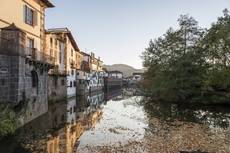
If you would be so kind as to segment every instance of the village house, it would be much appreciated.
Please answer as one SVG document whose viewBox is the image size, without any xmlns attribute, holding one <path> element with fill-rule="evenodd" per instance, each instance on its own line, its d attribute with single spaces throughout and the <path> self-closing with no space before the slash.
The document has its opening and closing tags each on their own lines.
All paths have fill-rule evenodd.
<svg viewBox="0 0 230 153">
<path fill-rule="evenodd" d="M 81 67 L 81 61 L 83 57 L 82 56 L 75 40 L 71 32 L 66 28 L 56 28 L 54 29 L 50 29 L 46 30 L 46 48 L 47 54 L 55 58 L 55 66 L 49 73 L 49 97 L 61 99 L 66 97 L 68 98 L 75 97 L 76 95 L 76 78 L 77 70 L 82 68 Z"/>
<path fill-rule="evenodd" d="M 100 59 L 100 57 L 96 58 L 94 53 L 91 53 L 91 66 L 90 64 L 91 70 L 91 75 L 92 73 L 91 78 L 89 86 L 90 84 L 90 92 L 100 91 L 103 90 L 104 86 L 104 71 L 102 69 L 103 62 Z"/>
<path fill-rule="evenodd" d="M 84 94 L 89 92 L 90 73 L 91 69 L 90 67 L 91 59 L 90 55 L 86 53 L 82 52 L 79 53 L 79 54 L 81 62 L 80 65 L 81 63 L 80 69 L 77 69 L 76 81 L 77 83 L 77 95 L 84 95 Z"/>
<path fill-rule="evenodd" d="M 100 57 L 96 58 L 94 53 L 91 53 L 91 71 L 96 72 L 100 72 L 104 70 L 102 70 L 103 66 L 102 68 L 103 63 L 100 59 Z"/>
<path fill-rule="evenodd" d="M 81 65 L 81 69 L 77 71 L 77 93 L 78 95 L 82 95 L 86 94 L 90 92 L 102 91 L 103 90 L 104 82 L 104 78 L 103 80 L 104 74 L 104 70 L 103 72 L 102 66 L 103 62 L 99 59 L 101 58 L 96 58 L 94 53 L 88 54 L 84 52 L 81 52 L 83 59 Z"/>
<path fill-rule="evenodd" d="M 18 108 L 25 108 L 25 114 L 22 120 L 23 124 L 32 120 L 48 111 L 47 98 L 47 82 L 49 69 L 53 67 L 54 63 L 53 58 L 46 54 L 44 45 L 45 41 L 45 9 L 50 8 L 55 6 L 48 0 L 1 0 L 0 11 L 0 101 L 9 103 Z"/>
</svg>

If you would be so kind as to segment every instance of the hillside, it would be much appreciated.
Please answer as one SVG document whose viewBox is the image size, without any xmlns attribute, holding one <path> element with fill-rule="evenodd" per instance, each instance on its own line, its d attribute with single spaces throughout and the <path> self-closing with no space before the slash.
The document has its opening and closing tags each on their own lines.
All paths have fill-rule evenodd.
<svg viewBox="0 0 230 153">
<path fill-rule="evenodd" d="M 145 72 L 144 71 L 143 69 L 136 69 L 131 66 L 124 64 L 115 64 L 113 65 L 104 65 L 103 67 L 107 69 L 108 71 L 112 71 L 117 70 L 123 72 L 124 76 L 125 77 L 132 76 L 133 73 Z"/>
</svg>

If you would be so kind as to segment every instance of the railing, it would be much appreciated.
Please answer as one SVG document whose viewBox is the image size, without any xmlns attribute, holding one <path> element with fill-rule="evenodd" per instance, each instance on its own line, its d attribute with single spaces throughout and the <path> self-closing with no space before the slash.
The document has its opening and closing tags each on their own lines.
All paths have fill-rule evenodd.
<svg viewBox="0 0 230 153">
<path fill-rule="evenodd" d="M 54 68 L 50 70 L 50 74 L 59 75 L 68 75 L 69 72 L 66 70 L 60 70 L 58 66 L 55 66 Z"/>
<path fill-rule="evenodd" d="M 54 65 L 55 63 L 55 58 L 49 55 L 44 53 L 44 52 L 39 51 L 35 48 L 33 48 L 25 47 L 25 56 L 29 59 L 36 60 L 34 61 L 39 61 L 47 63 Z"/>
<path fill-rule="evenodd" d="M 37 61 L 38 61 L 51 64 L 55 64 L 55 58 L 51 56 L 46 54 L 43 52 L 39 51 L 35 48 L 24 47 L 26 46 L 21 44 L 20 44 L 14 41 L 15 40 L 10 40 L 0 37 L 0 54 L 2 54 L 12 56 L 20 56 Z"/>
</svg>

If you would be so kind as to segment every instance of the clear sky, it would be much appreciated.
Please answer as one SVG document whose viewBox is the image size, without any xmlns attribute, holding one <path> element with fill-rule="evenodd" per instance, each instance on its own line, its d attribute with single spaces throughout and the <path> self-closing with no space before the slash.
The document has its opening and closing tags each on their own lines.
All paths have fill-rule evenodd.
<svg viewBox="0 0 230 153">
<path fill-rule="evenodd" d="M 140 56 L 141 54 L 148 45 L 149 40 L 160 36 L 170 27 L 177 27 L 177 20 L 180 14 L 188 14 L 194 17 L 199 23 L 200 27 L 209 27 L 212 22 L 216 21 L 217 17 L 222 15 L 222 10 L 225 8 L 230 8 L 230 0 L 52 0 L 56 7 L 47 10 L 46 21 L 46 28 L 67 27 L 71 30 L 81 50 L 89 52 L 93 51 L 96 55 L 101 57 L 105 64 L 109 64 L 122 63 L 130 65 L 137 68 L 142 68 L 142 63 Z"/>
</svg>

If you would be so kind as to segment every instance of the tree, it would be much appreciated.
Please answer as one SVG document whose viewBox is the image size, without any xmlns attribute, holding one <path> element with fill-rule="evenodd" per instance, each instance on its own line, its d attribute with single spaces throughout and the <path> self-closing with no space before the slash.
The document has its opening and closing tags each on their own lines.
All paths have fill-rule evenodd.
<svg viewBox="0 0 230 153">
<path fill-rule="evenodd" d="M 187 15 L 183 15 L 178 19 L 179 25 L 179 30 L 174 30 L 171 28 L 161 37 L 154 41 L 150 41 L 149 46 L 143 54 L 144 65 L 148 70 L 145 77 L 147 82 L 145 86 L 151 95 L 151 96 L 164 101 L 183 101 L 188 99 L 194 95 L 200 94 L 200 90 L 203 82 L 202 81 L 206 64 L 204 58 L 204 51 L 199 44 L 199 40 L 202 38 L 204 33 L 203 30 L 198 27 L 197 21 L 193 18 Z"/>
<path fill-rule="evenodd" d="M 207 51 L 207 55 L 206 56 L 210 66 L 208 78 L 207 76 L 207 83 L 209 87 L 216 91 L 222 90 L 221 91 L 229 92 L 230 90 L 230 17 L 229 12 L 226 8 L 223 12 L 224 13 L 223 17 L 219 17 L 216 23 L 213 23 L 210 29 L 209 29 L 202 42 L 205 50 Z"/>
<path fill-rule="evenodd" d="M 224 10 L 224 16 L 218 18 L 218 21 L 212 25 L 210 29 L 206 30 L 200 28 L 197 21 L 193 18 L 187 15 L 181 15 L 178 21 L 180 27 L 176 30 L 170 29 L 161 37 L 153 41 L 151 40 L 148 47 L 142 55 L 144 67 L 148 70 L 145 74 L 144 87 L 146 90 L 147 95 L 157 100 L 175 102 L 194 102 L 217 103 L 228 103 L 230 98 L 230 16 L 228 10 Z"/>
</svg>

